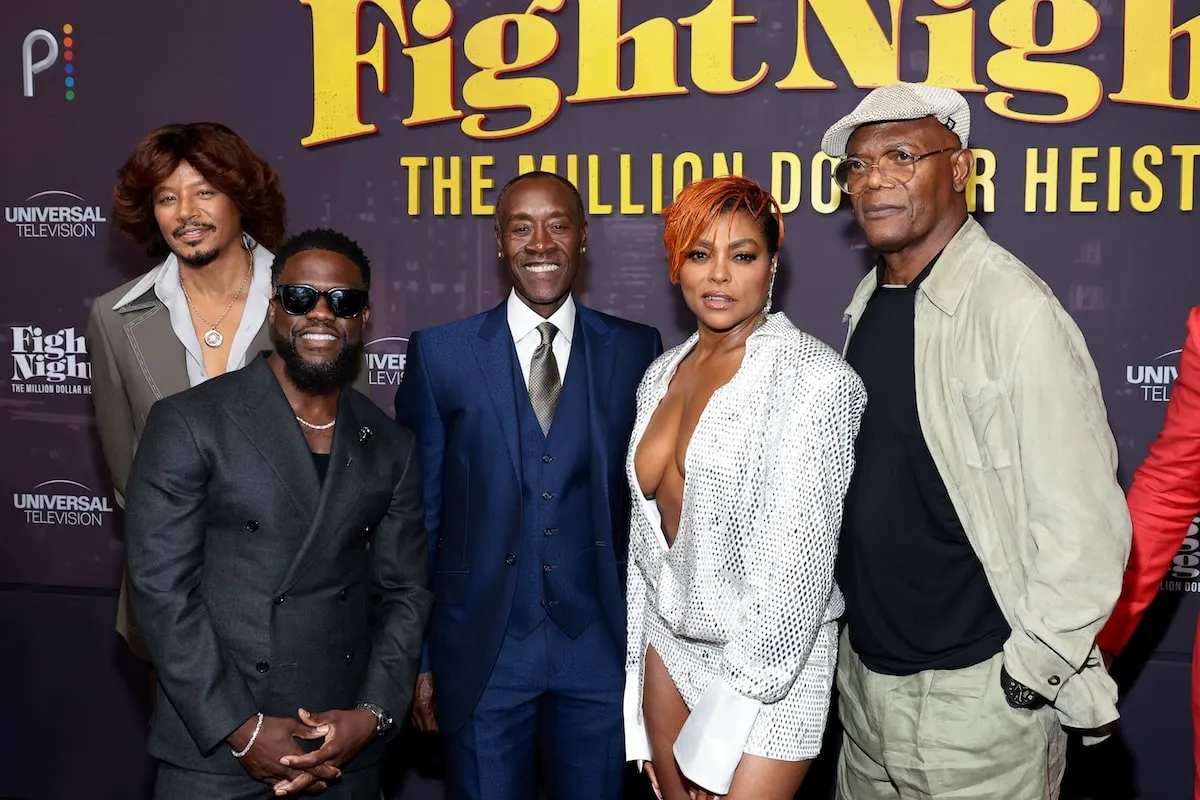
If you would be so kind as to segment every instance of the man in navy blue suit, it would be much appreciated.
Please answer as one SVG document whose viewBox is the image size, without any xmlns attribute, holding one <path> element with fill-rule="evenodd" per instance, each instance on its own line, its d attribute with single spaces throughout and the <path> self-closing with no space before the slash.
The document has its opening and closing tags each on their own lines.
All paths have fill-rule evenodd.
<svg viewBox="0 0 1200 800">
<path fill-rule="evenodd" d="M 413 333 L 408 346 L 405 376 L 396 397 L 396 419 L 416 433 L 421 456 L 435 600 L 422 669 L 415 688 L 414 725 L 424 731 L 440 730 L 447 746 L 449 800 L 533 800 L 539 784 L 556 800 L 619 800 L 625 763 L 622 718 L 626 616 L 624 593 L 630 493 L 625 478 L 625 458 L 635 415 L 635 392 L 646 368 L 663 349 L 656 329 L 590 310 L 574 300 L 571 290 L 588 237 L 581 198 L 572 183 L 550 172 L 532 172 L 513 179 L 500 191 L 495 239 L 514 288 L 505 301 L 486 313 Z"/>
</svg>

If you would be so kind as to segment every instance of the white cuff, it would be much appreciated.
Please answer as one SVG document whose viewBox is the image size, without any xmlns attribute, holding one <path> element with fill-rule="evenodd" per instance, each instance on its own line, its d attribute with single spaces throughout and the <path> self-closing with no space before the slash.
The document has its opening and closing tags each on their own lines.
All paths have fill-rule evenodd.
<svg viewBox="0 0 1200 800">
<path fill-rule="evenodd" d="M 627 674 L 623 703 L 626 761 L 637 761 L 640 771 L 643 762 L 651 760 L 651 751 L 641 712 L 642 703 L 641 691 L 642 669 L 640 666 Z"/>
<path fill-rule="evenodd" d="M 674 744 L 673 751 L 680 770 L 691 782 L 712 793 L 723 795 L 728 793 L 734 773 L 741 759 L 746 744 L 762 705 L 759 701 L 739 694 L 720 678 L 714 679 L 695 705 Z"/>
</svg>

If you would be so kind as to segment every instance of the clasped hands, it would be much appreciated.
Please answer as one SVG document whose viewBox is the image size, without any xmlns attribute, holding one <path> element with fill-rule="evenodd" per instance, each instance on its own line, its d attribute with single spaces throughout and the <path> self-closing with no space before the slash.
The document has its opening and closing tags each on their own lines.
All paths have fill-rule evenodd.
<svg viewBox="0 0 1200 800">
<path fill-rule="evenodd" d="M 239 760 L 251 778 L 273 786 L 275 795 L 321 794 L 327 787 L 327 782 L 341 778 L 341 767 L 361 752 L 376 736 L 377 717 L 364 709 L 340 710 L 312 713 L 302 708 L 298 712 L 298 720 L 285 717 L 264 716 L 261 728 L 249 752 Z M 226 741 L 236 751 L 241 751 L 250 740 L 257 722 L 257 713 L 236 730 Z M 319 749 L 308 753 L 299 746 L 297 739 L 324 740 Z"/>
</svg>

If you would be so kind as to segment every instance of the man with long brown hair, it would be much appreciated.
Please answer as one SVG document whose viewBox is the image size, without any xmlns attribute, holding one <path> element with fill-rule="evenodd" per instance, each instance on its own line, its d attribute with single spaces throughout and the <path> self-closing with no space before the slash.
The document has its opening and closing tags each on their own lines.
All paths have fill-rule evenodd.
<svg viewBox="0 0 1200 800">
<path fill-rule="evenodd" d="M 286 202 L 274 170 L 237 134 L 222 124 L 206 122 L 163 126 L 146 135 L 121 169 L 113 198 L 113 218 L 121 232 L 161 261 L 152 270 L 94 300 L 86 334 L 93 367 L 93 399 L 99 436 L 119 504 L 123 506 L 126 481 L 150 407 L 155 401 L 242 366 L 257 352 L 271 348 L 265 322 L 271 293 L 270 265 L 286 231 Z M 143 640 L 129 613 L 127 580 L 123 578 L 116 628 L 137 656 L 149 661 Z"/>
</svg>

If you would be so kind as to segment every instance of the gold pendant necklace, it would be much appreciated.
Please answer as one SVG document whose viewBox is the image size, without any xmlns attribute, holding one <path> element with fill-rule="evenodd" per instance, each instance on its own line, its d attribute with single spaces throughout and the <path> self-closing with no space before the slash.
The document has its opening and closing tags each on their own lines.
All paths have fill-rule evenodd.
<svg viewBox="0 0 1200 800">
<path fill-rule="evenodd" d="M 249 262 L 249 267 L 241 285 L 225 310 L 214 324 L 209 322 L 192 301 L 182 278 L 182 272 L 180 276 L 180 285 L 188 304 L 192 311 L 209 329 L 202 337 L 204 344 L 211 348 L 218 348 L 222 346 L 224 338 L 221 332 L 217 329 L 237 301 L 248 284 L 254 269 L 254 255 L 252 250 L 247 246 L 245 246 Z"/>
</svg>

